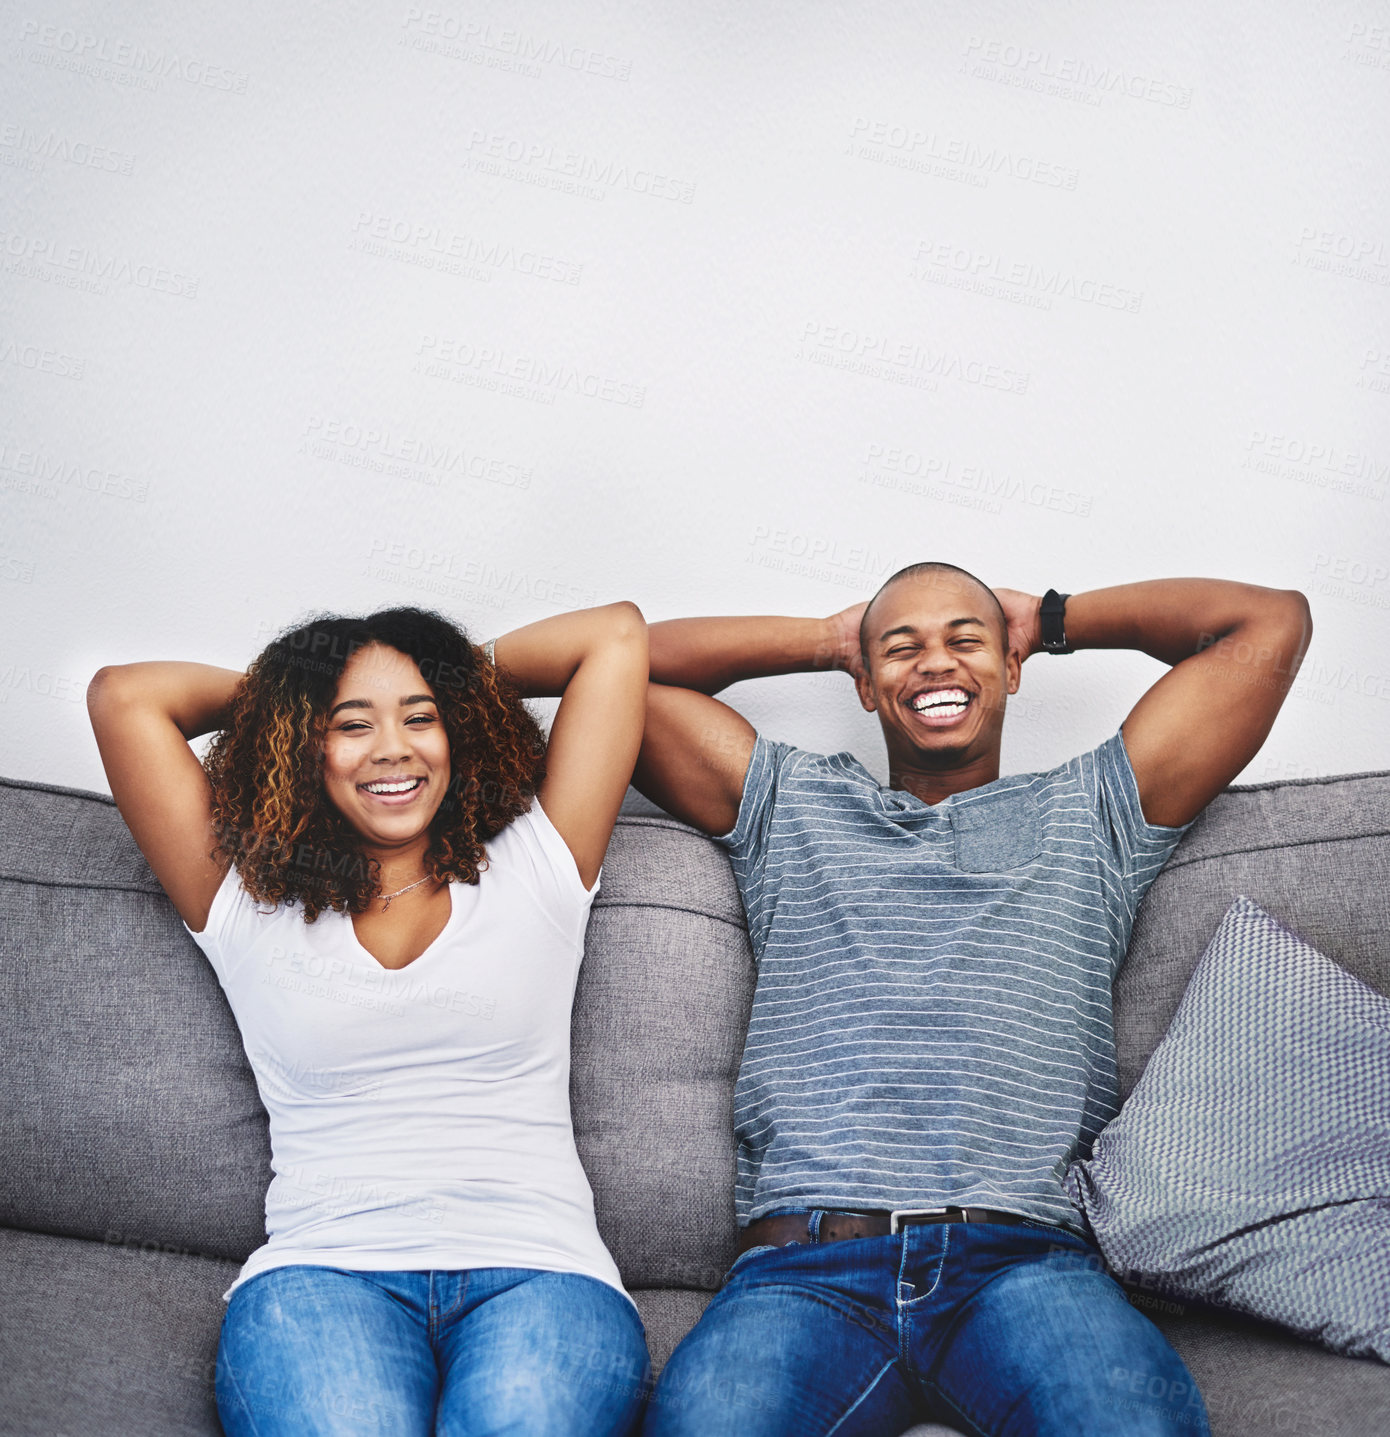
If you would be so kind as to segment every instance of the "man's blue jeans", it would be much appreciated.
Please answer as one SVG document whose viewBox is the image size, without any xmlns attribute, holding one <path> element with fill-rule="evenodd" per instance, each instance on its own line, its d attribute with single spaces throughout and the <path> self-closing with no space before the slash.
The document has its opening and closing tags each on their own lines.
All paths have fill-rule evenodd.
<svg viewBox="0 0 1390 1437">
<path fill-rule="evenodd" d="M 665 1367 L 647 1410 L 643 1437 L 890 1437 L 921 1421 L 938 1421 L 974 1437 L 1030 1437 L 1035 1434 L 1135 1437 L 1208 1433 L 1205 1407 L 1192 1377 L 1159 1329 L 1129 1302 L 1091 1242 L 1048 1224 L 955 1223 L 909 1225 L 896 1235 L 750 1249 L 736 1260 L 707 1310 Z"/>
<path fill-rule="evenodd" d="M 500 1268 L 459 1271 L 371 1271 L 289 1264 L 255 1275 L 232 1294 L 223 1317 L 216 1373 L 217 1407 L 227 1437 L 343 1437 L 357 1433 L 380 1437 L 457 1437 L 513 1433 L 515 1437 L 616 1437 L 635 1431 L 651 1378 L 643 1325 L 628 1299 L 604 1282 L 579 1274 Z"/>
</svg>

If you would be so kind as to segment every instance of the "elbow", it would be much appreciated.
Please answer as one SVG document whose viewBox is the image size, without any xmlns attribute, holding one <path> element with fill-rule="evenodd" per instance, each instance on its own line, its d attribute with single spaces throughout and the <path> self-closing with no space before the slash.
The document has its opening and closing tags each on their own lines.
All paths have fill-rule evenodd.
<svg viewBox="0 0 1390 1437">
<path fill-rule="evenodd" d="M 1310 603 L 1306 595 L 1301 591 L 1296 589 L 1280 590 L 1281 596 L 1287 605 L 1290 630 L 1298 636 L 1304 647 L 1313 632 L 1313 622 Z"/>
<path fill-rule="evenodd" d="M 603 662 L 621 664 L 623 673 L 636 674 L 639 670 L 644 679 L 648 676 L 650 663 L 648 627 L 639 607 L 631 601 L 624 600 L 597 607 L 591 611 L 582 653 L 576 662 L 582 663 L 588 658 L 603 656 Z"/>
<path fill-rule="evenodd" d="M 119 665 L 108 665 L 98 669 L 89 682 L 86 691 L 86 704 L 89 715 L 96 716 L 99 712 L 109 708 L 120 700 L 125 684 L 125 668 Z"/>
<path fill-rule="evenodd" d="M 1305 594 L 1295 589 L 1277 591 L 1279 607 L 1273 645 L 1278 657 L 1277 668 L 1291 676 L 1296 675 L 1310 644 L 1313 630 L 1311 607 Z"/>
<path fill-rule="evenodd" d="M 606 606 L 607 628 L 612 637 L 626 642 L 647 644 L 647 624 L 640 608 L 634 601 L 620 600 Z"/>
<path fill-rule="evenodd" d="M 1311 607 L 1306 595 L 1301 590 L 1265 588 L 1256 593 L 1244 615 L 1233 628 L 1243 628 L 1248 632 L 1281 633 L 1297 639 L 1301 636 L 1305 639 L 1312 631 Z"/>
</svg>

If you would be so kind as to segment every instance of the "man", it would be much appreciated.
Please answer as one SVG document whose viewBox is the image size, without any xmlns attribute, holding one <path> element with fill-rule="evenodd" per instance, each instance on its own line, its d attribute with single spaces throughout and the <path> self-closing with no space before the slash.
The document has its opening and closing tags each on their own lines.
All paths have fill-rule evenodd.
<svg viewBox="0 0 1390 1437">
<path fill-rule="evenodd" d="M 650 1403 L 644 1433 L 698 1437 L 885 1437 L 932 1418 L 974 1435 L 1207 1432 L 1201 1396 L 1175 1351 L 1107 1273 L 1063 1179 L 1119 1108 L 1110 997 L 1140 899 L 1192 820 L 1253 758 L 1270 730 L 1312 634 L 1303 594 L 1205 578 L 1139 582 L 1068 596 L 993 590 L 955 565 L 926 562 L 895 573 L 870 601 L 824 620 L 749 617 L 675 620 L 652 625 L 648 717 L 634 783 L 645 795 L 727 847 L 747 914 L 758 979 L 735 1098 L 740 1254 L 702 1318 L 674 1354 Z M 1171 666 L 1102 745 L 1045 772 L 999 777 L 1002 724 L 1026 658 L 1049 651 L 1133 647 Z M 883 787 L 848 752 L 826 757 L 770 740 L 711 695 L 737 680 L 832 666 L 852 674 L 862 706 L 880 718 L 890 777 Z M 1116 1402 L 1122 1388 L 1149 1394 L 1144 1412 Z"/>
</svg>

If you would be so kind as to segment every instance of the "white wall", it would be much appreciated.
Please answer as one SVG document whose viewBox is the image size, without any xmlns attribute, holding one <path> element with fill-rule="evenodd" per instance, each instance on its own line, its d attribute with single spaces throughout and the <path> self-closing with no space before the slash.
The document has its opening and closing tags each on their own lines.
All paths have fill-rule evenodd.
<svg viewBox="0 0 1390 1437">
<path fill-rule="evenodd" d="M 243 666 L 272 632 L 315 607 L 352 611 L 408 600 L 443 606 L 481 638 L 562 608 L 632 597 L 652 620 L 700 612 L 828 613 L 868 594 L 901 563 L 945 557 L 1002 586 L 1077 591 L 1139 578 L 1208 574 L 1305 591 L 1318 628 L 1300 680 L 1244 781 L 1386 767 L 1390 697 L 1390 22 L 1382 5 L 1030 4 L 559 4 L 58 4 L 8 6 L 0 22 L 0 385 L 0 773 L 104 790 L 81 696 L 98 665 L 161 656 Z M 1048 766 L 1106 737 L 1163 667 L 1139 654 L 1033 658 L 1006 727 L 1004 771 Z M 769 734 L 827 752 L 849 747 L 884 777 L 879 731 L 839 675 L 757 681 L 727 696 Z"/>
</svg>

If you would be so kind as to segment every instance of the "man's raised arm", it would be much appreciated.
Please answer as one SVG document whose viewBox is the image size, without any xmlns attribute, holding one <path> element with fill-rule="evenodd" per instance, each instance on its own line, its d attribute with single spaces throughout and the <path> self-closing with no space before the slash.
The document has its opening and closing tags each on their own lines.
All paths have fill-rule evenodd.
<svg viewBox="0 0 1390 1437">
<path fill-rule="evenodd" d="M 684 618 L 649 625 L 651 677 L 643 742 L 632 784 L 665 810 L 712 835 L 724 834 L 734 828 L 756 733 L 742 715 L 710 696 L 739 680 L 822 669 L 845 668 L 857 660 L 857 610 L 822 619 L 772 616 Z"/>
<path fill-rule="evenodd" d="M 1244 769 L 1264 743 L 1301 663 L 1313 631 L 1309 604 L 1303 593 L 1215 579 L 1184 578 L 1143 581 L 1071 595 L 1066 601 L 1065 635 L 1072 648 L 1133 648 L 1174 666 L 1142 696 L 1122 725 L 1123 740 L 1137 779 L 1144 818 L 1151 824 L 1179 826 L 1191 820 Z M 1009 612 L 1024 596 L 1008 591 L 997 591 Z M 1035 610 L 1031 652 L 1042 651 Z"/>
<path fill-rule="evenodd" d="M 824 619 L 774 616 L 736 616 L 687 618 L 664 621 L 651 626 L 651 681 L 713 694 L 735 682 L 752 678 L 841 667 L 849 631 L 846 611 Z"/>
</svg>

